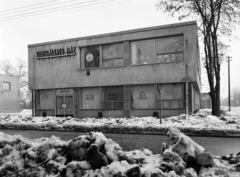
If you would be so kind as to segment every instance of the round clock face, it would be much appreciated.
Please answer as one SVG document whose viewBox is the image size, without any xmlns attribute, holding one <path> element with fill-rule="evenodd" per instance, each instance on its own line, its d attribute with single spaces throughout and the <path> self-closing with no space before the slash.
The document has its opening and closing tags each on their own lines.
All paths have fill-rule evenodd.
<svg viewBox="0 0 240 177">
<path fill-rule="evenodd" d="M 91 62 L 93 60 L 94 56 L 90 53 L 89 52 L 86 56 L 86 61 Z"/>
</svg>

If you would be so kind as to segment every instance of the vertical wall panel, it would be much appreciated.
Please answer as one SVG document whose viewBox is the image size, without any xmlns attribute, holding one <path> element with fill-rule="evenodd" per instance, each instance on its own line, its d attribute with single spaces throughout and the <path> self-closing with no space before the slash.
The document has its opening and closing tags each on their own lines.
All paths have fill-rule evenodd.
<svg viewBox="0 0 240 177">
<path fill-rule="evenodd" d="M 127 85 L 123 87 L 124 97 L 124 110 L 130 110 L 131 106 L 131 91 L 130 86 Z"/>
<path fill-rule="evenodd" d="M 79 117 L 79 90 L 80 89 L 76 88 L 74 90 L 74 117 Z"/>
<path fill-rule="evenodd" d="M 35 100 L 36 104 L 36 110 L 40 110 L 41 109 L 40 104 L 40 90 L 36 90 L 35 93 L 36 91 L 36 102 Z"/>
<path fill-rule="evenodd" d="M 124 116 L 128 117 L 130 116 L 131 102 L 131 89 L 129 88 L 132 88 L 128 85 L 124 85 L 126 86 L 123 86 L 124 101 Z"/>
<path fill-rule="evenodd" d="M 123 51 L 124 65 L 129 65 L 130 63 L 130 48 L 129 41 L 125 41 L 127 42 L 123 42 Z"/>
</svg>

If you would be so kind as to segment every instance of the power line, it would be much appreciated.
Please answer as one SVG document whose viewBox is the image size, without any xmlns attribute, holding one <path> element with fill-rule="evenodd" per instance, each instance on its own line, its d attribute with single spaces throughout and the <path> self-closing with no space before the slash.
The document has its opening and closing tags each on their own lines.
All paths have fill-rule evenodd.
<svg viewBox="0 0 240 177">
<path fill-rule="evenodd" d="M 88 9 L 100 7 L 112 5 L 117 4 L 133 1 L 135 0 L 125 0 L 127 1 L 123 1 L 110 4 L 112 3 L 105 4 L 107 3 L 105 2 L 110 2 L 108 1 L 98 3 L 94 3 L 87 5 L 80 6 L 64 9 L 62 9 L 66 11 L 62 13 L 57 13 L 59 11 L 63 11 L 61 10 L 50 11 L 46 13 L 45 13 L 41 13 L 29 15 L 27 15 L 23 17 L 8 19 L 0 21 L 0 25 L 5 24 L 13 23 L 17 21 L 26 21 L 24 20 L 17 20 L 19 19 L 23 19 L 25 17 L 29 19 L 25 19 L 28 20 L 30 19 L 28 18 L 38 15 L 39 15 L 39 18 L 43 17 L 45 17 L 41 15 L 43 14 L 46 16 L 50 16 L 49 15 L 45 15 L 46 14 L 57 12 L 56 13 L 51 15 L 56 15 L 71 12 L 68 10 L 76 9 L 78 8 L 90 6 L 89 8 L 82 8 L 83 10 Z M 6 22 L 6 21 L 12 21 L 7 23 Z M 113 1 L 117 1 L 115 0 L 110 0 Z M 94 5 L 98 5 L 99 6 L 94 6 Z M 102 4 L 104 5 L 101 5 Z"/>
<path fill-rule="evenodd" d="M 17 17 L 21 18 L 21 16 L 25 17 L 31 15 L 36 15 L 41 14 L 43 13 L 39 13 L 37 12 L 42 12 L 46 13 L 51 12 L 52 9 L 54 13 L 54 9 L 60 9 L 55 11 L 70 9 L 72 8 L 67 8 L 64 7 L 75 6 L 74 8 L 78 7 L 80 6 L 76 6 L 75 5 L 82 4 L 91 3 L 89 2 L 99 1 L 97 0 L 90 0 L 92 1 L 83 2 L 69 5 L 58 7 L 53 8 L 45 9 L 38 11 L 30 12 L 22 14 L 16 15 L 11 16 L 7 17 L 0 18 L 0 19 L 4 19 L 2 20 L 0 20 L 0 21 L 4 21 L 14 19 L 16 18 L 10 18 L 13 17 Z M 111 1 L 116 1 L 114 0 L 110 0 L 106 1 L 101 3 L 103 3 Z M 95 4 L 91 4 L 89 5 L 93 5 Z M 94 3 L 97 4 L 99 3 Z"/>
<path fill-rule="evenodd" d="M 7 10 L 1 11 L 0 12 L 1 13 L 9 11 L 14 11 L 12 10 L 24 8 L 32 6 L 36 6 L 40 4 L 44 4 L 49 3 L 56 1 L 60 1 L 58 0 L 51 0 L 53 1 L 45 2 L 37 4 L 30 5 L 17 8 Z"/>
<path fill-rule="evenodd" d="M 62 2 L 49 5 L 37 7 L 29 9 L 25 9 L 22 8 L 26 8 L 30 6 L 24 6 L 19 8 L 15 8 L 17 9 L 24 9 L 20 10 L 19 10 L 12 12 L 8 12 L 4 13 L 5 12 L 5 11 L 4 11 L 0 12 L 1 13 L 2 13 L 4 14 L 2 15 L 11 14 L 15 14 L 17 12 L 21 12 L 25 11 L 24 12 L 29 10 L 43 8 L 43 7 L 47 7 L 51 6 L 56 5 L 67 3 L 74 1 L 78 1 L 76 0 L 69 0 L 71 1 L 66 1 Z M 43 3 L 39 3 L 41 4 L 43 4 L 50 3 L 55 1 L 59 1 L 59 0 L 56 0 L 52 1 Z M 39 4 L 32 4 L 34 5 L 29 5 L 32 6 L 38 6 Z M 11 11 L 15 10 L 15 9 L 11 9 L 9 10 L 5 10 L 7 11 Z M 2 16 L 1 14 L 0 16 Z"/>
</svg>

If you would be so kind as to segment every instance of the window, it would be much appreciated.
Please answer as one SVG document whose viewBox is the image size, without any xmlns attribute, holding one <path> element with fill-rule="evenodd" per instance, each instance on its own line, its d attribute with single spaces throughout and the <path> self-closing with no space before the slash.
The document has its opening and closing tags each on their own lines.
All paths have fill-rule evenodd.
<svg viewBox="0 0 240 177">
<path fill-rule="evenodd" d="M 184 107 L 184 88 L 183 84 L 165 84 L 167 85 L 163 85 L 161 89 L 161 93 L 162 109 L 183 109 Z M 159 105 L 160 107 L 160 104 Z"/>
<path fill-rule="evenodd" d="M 172 37 L 168 37 L 150 40 L 146 40 L 131 42 L 131 57 L 132 63 L 133 65 L 140 64 L 158 63 L 175 62 L 179 62 L 183 61 L 183 36 L 176 36 Z M 155 50 L 156 47 L 156 52 Z"/>
<path fill-rule="evenodd" d="M 162 63 L 167 62 L 181 62 L 183 59 L 183 36 L 177 36 L 173 37 L 161 38 L 157 39 L 157 55 L 156 62 Z"/>
<path fill-rule="evenodd" d="M 82 109 L 100 109 L 100 99 L 99 88 L 83 88 L 82 91 Z"/>
<path fill-rule="evenodd" d="M 40 91 L 39 95 L 40 93 L 40 109 L 54 109 L 54 91 L 52 90 L 40 90 L 39 93 Z"/>
<path fill-rule="evenodd" d="M 138 86 L 132 86 L 132 102 L 131 107 L 134 109 L 154 109 L 155 107 L 155 95 L 154 86 L 152 85 L 142 85 Z"/>
<path fill-rule="evenodd" d="M 3 90 L 6 91 L 10 91 L 11 90 L 11 86 L 10 82 L 3 82 Z"/>
<path fill-rule="evenodd" d="M 121 86 L 116 86 L 114 87 L 105 87 L 104 90 L 104 94 L 103 99 L 104 99 L 103 103 L 104 109 L 123 109 L 123 87 Z"/>
<path fill-rule="evenodd" d="M 89 46 L 91 47 L 86 47 L 81 49 L 81 57 L 84 62 L 83 61 L 85 68 L 92 68 L 99 67 L 100 65 L 100 56 L 99 47 L 97 46 Z"/>
<path fill-rule="evenodd" d="M 141 41 L 131 42 L 131 54 L 132 64 L 134 65 L 139 64 L 143 64 L 154 63 L 155 61 L 155 40 L 143 40 L 145 41 Z"/>
<path fill-rule="evenodd" d="M 103 67 L 107 67 L 122 66 L 124 65 L 123 58 L 123 44 L 121 43 L 119 44 L 114 44 L 108 45 L 104 45 L 102 49 L 103 49 Z"/>
</svg>

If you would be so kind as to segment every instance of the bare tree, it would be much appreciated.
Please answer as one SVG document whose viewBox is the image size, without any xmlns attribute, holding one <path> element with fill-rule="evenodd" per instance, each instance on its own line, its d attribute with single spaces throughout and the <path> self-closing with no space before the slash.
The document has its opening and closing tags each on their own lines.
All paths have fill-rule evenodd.
<svg viewBox="0 0 240 177">
<path fill-rule="evenodd" d="M 203 59 L 204 63 L 207 73 L 208 81 L 210 88 L 209 94 L 212 100 L 212 114 L 220 117 L 220 80 L 221 62 L 225 56 L 224 56 L 227 46 L 224 41 L 224 37 L 232 35 L 232 30 L 235 24 L 240 22 L 240 0 L 170 0 L 160 0 L 156 5 L 157 8 L 169 13 L 173 16 L 177 14 L 177 15 L 180 20 L 188 18 L 195 19 L 198 21 L 198 27 L 202 38 L 204 49 L 204 53 L 205 55 Z"/>
</svg>

